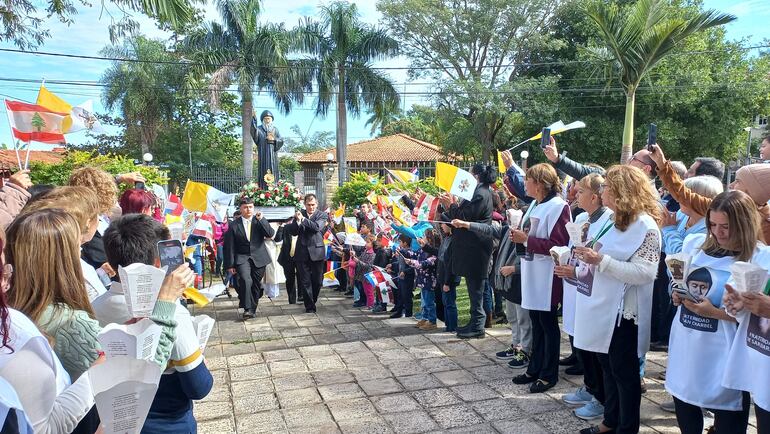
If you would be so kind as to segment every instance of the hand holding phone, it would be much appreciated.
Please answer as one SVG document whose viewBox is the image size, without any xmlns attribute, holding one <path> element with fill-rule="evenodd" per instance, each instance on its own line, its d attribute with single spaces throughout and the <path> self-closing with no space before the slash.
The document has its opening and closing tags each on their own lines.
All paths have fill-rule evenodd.
<svg viewBox="0 0 770 434">
<path fill-rule="evenodd" d="M 158 252 L 158 256 L 160 260 L 161 267 L 167 266 L 166 275 L 168 275 L 181 265 L 185 264 L 185 261 L 182 244 L 180 240 L 162 240 L 157 243 Z"/>
<path fill-rule="evenodd" d="M 657 142 L 657 125 L 653 123 L 650 123 L 648 129 L 647 150 L 651 152 L 653 151 L 652 146 L 656 144 Z"/>
</svg>

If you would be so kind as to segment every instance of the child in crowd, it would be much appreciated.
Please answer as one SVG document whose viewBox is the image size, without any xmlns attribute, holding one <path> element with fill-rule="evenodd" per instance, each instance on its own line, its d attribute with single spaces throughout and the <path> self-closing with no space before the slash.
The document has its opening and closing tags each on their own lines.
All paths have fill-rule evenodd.
<svg viewBox="0 0 770 434">
<path fill-rule="evenodd" d="M 420 290 L 422 319 L 417 323 L 417 327 L 423 330 L 432 330 L 436 329 L 436 304 L 435 299 L 434 286 L 436 279 L 436 256 L 429 254 L 425 249 L 421 249 L 417 252 L 411 251 L 401 252 L 405 259 L 405 263 L 416 270 L 415 284 Z M 426 238 L 433 248 L 439 247 L 436 242 L 435 229 L 432 228 L 425 231 Z"/>
<path fill-rule="evenodd" d="M 379 240 L 375 238 L 373 244 L 375 255 L 373 262 L 373 266 L 385 271 L 391 259 L 391 250 L 383 247 Z M 387 312 L 387 303 L 383 301 L 383 298 L 378 289 L 375 289 L 375 299 L 376 297 L 375 305 L 372 311 L 377 313 L 382 312 Z"/>
<path fill-rule="evenodd" d="M 413 313 L 412 296 L 415 283 L 415 270 L 407 265 L 404 259 L 404 254 L 410 254 L 411 239 L 408 235 L 401 234 L 398 238 L 398 245 L 396 253 L 393 256 L 394 261 L 386 271 L 391 271 L 399 277 L 397 283 L 399 294 L 399 307 L 391 314 L 390 318 L 399 318 L 403 315 L 407 317 L 411 317 Z"/>
<path fill-rule="evenodd" d="M 445 331 L 450 332 L 455 332 L 457 328 L 458 316 L 456 301 L 456 289 L 460 282 L 460 277 L 455 275 L 451 271 L 451 266 L 450 247 L 452 240 L 452 227 L 447 223 L 440 223 L 441 230 L 444 235 L 439 246 L 437 258 L 436 272 L 438 285 L 442 287 L 442 295 L 444 310 Z M 448 216 L 443 216 L 441 220 L 449 221 Z"/>
<path fill-rule="evenodd" d="M 374 287 L 365 279 L 365 275 L 372 271 L 375 256 L 374 245 L 375 238 L 372 234 L 367 234 L 364 239 L 366 244 L 363 250 L 360 254 L 353 253 L 349 262 L 353 264 L 355 268 L 354 275 L 354 280 L 363 290 L 362 300 L 359 300 L 358 305 L 353 307 L 359 307 L 366 306 L 368 310 L 374 307 Z"/>
</svg>

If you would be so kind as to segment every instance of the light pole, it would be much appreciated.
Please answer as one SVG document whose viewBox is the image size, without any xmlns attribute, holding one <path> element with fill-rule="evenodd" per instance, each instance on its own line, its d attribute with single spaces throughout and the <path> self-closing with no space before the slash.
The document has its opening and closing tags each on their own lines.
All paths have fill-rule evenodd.
<svg viewBox="0 0 770 434">
<path fill-rule="evenodd" d="M 520 152 L 521 164 L 522 169 L 526 172 L 527 168 L 527 159 L 530 153 L 526 150 L 524 150 Z"/>
<path fill-rule="evenodd" d="M 747 150 L 746 159 L 746 163 L 744 164 L 748 165 L 751 164 L 751 146 L 752 132 L 752 128 L 750 125 L 749 127 L 745 127 L 744 129 L 748 134 L 746 152 Z"/>
</svg>

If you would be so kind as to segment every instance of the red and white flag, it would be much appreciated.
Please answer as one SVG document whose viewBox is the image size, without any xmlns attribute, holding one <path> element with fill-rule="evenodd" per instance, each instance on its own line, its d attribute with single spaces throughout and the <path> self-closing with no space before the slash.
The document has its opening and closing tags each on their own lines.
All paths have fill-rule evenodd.
<svg viewBox="0 0 770 434">
<path fill-rule="evenodd" d="M 199 218 L 196 223 L 192 232 L 192 235 L 203 237 L 212 240 L 213 238 L 213 228 L 211 222 L 203 218 Z"/>
<path fill-rule="evenodd" d="M 5 100 L 8 117 L 13 136 L 23 142 L 27 142 L 34 141 L 44 143 L 51 143 L 55 144 L 66 143 L 63 133 L 63 122 L 68 113 L 57 113 L 38 105 L 14 101 Z"/>
<path fill-rule="evenodd" d="M 429 221 L 436 220 L 436 214 L 439 203 L 439 199 L 429 194 L 423 193 L 413 211 L 415 216 L 418 221 Z"/>
</svg>

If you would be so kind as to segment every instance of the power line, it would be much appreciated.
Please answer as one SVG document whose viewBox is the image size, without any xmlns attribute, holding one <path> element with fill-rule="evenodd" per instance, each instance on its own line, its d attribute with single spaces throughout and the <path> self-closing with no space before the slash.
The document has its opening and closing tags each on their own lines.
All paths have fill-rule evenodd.
<svg viewBox="0 0 770 434">
<path fill-rule="evenodd" d="M 79 59 L 120 62 L 194 66 L 192 65 L 221 67 L 234 65 L 213 64 L 184 60 L 180 61 L 168 60 L 148 60 L 101 56 L 87 55 L 42 51 L 28 51 L 20 49 L 6 48 L 0 48 L 0 52 L 58 57 Z M 588 61 L 573 60 L 569 61 L 533 62 L 517 62 L 499 65 L 482 65 L 473 68 L 499 68 L 549 66 L 588 63 L 600 63 L 596 61 Z M 725 50 L 706 50 L 672 53 L 672 55 L 693 55 L 717 53 L 722 53 L 732 51 L 747 51 L 765 48 L 770 48 L 769 44 L 744 47 L 732 47 Z M 375 70 L 435 70 L 454 69 L 454 65 L 442 65 L 440 66 L 419 66 L 399 67 L 389 66 L 385 67 L 365 66 L 359 68 Z M 258 65 L 258 68 L 305 70 L 316 68 L 290 65 Z M 170 55 L 179 55 L 175 52 L 165 52 Z M 348 66 L 347 69 L 354 69 L 358 67 Z"/>
</svg>

